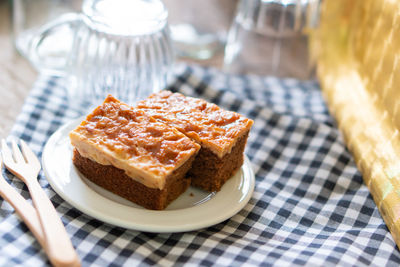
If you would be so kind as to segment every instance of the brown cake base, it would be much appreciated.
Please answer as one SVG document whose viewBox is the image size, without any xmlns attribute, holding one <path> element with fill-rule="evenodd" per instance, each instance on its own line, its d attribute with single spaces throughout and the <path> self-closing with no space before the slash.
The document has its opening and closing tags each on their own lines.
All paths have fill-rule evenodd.
<svg viewBox="0 0 400 267">
<path fill-rule="evenodd" d="M 236 144 L 232 149 L 230 153 L 221 158 L 216 155 L 209 149 L 202 147 L 199 152 L 191 168 L 188 173 L 188 176 L 192 178 L 191 184 L 194 186 L 210 192 L 215 191 L 220 191 L 225 182 L 242 166 L 244 159 L 244 150 L 247 140 L 249 132 L 248 132 L 241 137 L 240 137 Z"/>
<path fill-rule="evenodd" d="M 87 158 L 81 156 L 78 151 L 74 148 L 73 158 L 73 162 L 76 167 L 86 178 L 105 189 L 106 189 L 120 196 L 144 207 L 148 209 L 158 210 L 162 210 L 166 208 L 168 204 L 177 198 L 189 187 L 191 180 L 185 177 L 185 175 L 190 168 L 192 164 L 194 156 L 183 165 L 173 172 L 167 179 L 165 188 L 162 190 L 147 187 L 126 175 L 124 171 L 113 166 L 109 165 L 102 165 Z"/>
</svg>

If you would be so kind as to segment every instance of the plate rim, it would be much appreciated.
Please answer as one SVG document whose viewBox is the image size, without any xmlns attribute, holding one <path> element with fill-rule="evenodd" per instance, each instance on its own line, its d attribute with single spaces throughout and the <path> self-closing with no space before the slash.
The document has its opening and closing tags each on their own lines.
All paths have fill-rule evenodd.
<svg viewBox="0 0 400 267">
<path fill-rule="evenodd" d="M 42 155 L 42 165 L 44 174 L 51 187 L 59 196 L 73 207 L 79 210 L 83 213 L 89 216 L 109 224 L 127 229 L 156 233 L 167 233 L 184 232 L 196 230 L 208 227 L 224 221 L 232 217 L 243 209 L 253 195 L 255 184 L 255 176 L 249 160 L 245 154 L 244 162 L 239 171 L 241 171 L 241 182 L 244 182 L 248 188 L 241 196 L 240 200 L 235 206 L 224 212 L 217 213 L 217 216 L 205 216 L 200 220 L 194 220 L 189 223 L 161 225 L 144 225 L 135 223 L 108 216 L 90 208 L 85 205 L 81 205 L 59 187 L 50 173 L 51 168 L 47 163 L 47 158 L 51 153 L 51 148 L 57 144 L 57 141 L 68 137 L 64 134 L 70 128 L 72 129 L 78 125 L 84 117 L 81 117 L 65 123 L 54 132 L 47 141 L 44 147 Z M 101 195 L 83 181 L 81 180 L 88 188 L 105 201 L 111 201 L 117 206 L 122 206 L 129 210 L 133 209 L 132 212 L 138 216 L 156 217 L 168 215 L 171 216 L 177 216 L 182 215 L 182 211 L 187 210 L 194 212 L 200 213 L 213 205 L 229 204 L 220 200 L 223 194 L 219 194 L 223 189 L 215 194 L 211 199 L 201 204 L 187 208 L 172 210 L 167 210 L 157 211 L 145 209 L 141 209 L 125 205 L 109 199 Z M 72 166 L 78 178 L 81 174 Z"/>
</svg>

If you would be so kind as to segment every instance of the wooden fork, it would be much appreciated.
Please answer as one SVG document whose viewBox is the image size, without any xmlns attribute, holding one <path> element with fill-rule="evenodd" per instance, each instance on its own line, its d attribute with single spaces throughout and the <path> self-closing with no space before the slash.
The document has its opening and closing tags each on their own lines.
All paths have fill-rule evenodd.
<svg viewBox="0 0 400 267">
<path fill-rule="evenodd" d="M 46 251 L 51 262 L 56 266 L 79 266 L 80 262 L 66 231 L 53 205 L 41 187 L 37 179 L 41 166 L 39 161 L 35 154 L 29 148 L 24 141 L 20 140 L 21 152 L 15 140 L 12 143 L 12 152 L 8 146 L 4 139 L 2 141 L 2 152 L 1 152 L 6 168 L 24 182 L 27 186 L 31 195 L 34 205 L 37 211 L 44 235 Z"/>
<path fill-rule="evenodd" d="M 36 210 L 15 190 L 5 179 L 0 172 L 0 195 L 5 200 L 12 205 L 15 210 L 35 236 L 44 249 L 46 242 L 45 244 L 44 236 L 38 216 Z M 3 164 L 0 156 L 0 170 Z"/>
</svg>

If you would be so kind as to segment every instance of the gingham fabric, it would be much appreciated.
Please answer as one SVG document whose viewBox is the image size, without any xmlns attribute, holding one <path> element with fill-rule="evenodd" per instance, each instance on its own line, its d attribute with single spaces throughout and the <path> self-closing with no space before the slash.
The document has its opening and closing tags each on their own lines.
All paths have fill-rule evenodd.
<svg viewBox="0 0 400 267">
<path fill-rule="evenodd" d="M 41 172 L 39 179 L 59 213 L 84 266 L 184 265 L 223 266 L 255 265 L 274 266 L 300 265 L 315 266 L 396 266 L 400 264 L 400 254 L 371 197 L 332 119 L 328 113 L 317 83 L 267 77 L 245 76 L 229 76 L 216 70 L 192 66 L 181 66 L 176 68 L 176 77 L 169 89 L 191 96 L 203 98 L 224 108 L 242 113 L 255 121 L 248 142 L 246 151 L 256 175 L 256 183 L 254 193 L 248 204 L 237 214 L 224 222 L 205 229 L 185 233 L 157 234 L 128 230 L 104 223 L 84 214 L 67 203 L 53 191 Z M 48 137 L 63 124 L 80 115 L 80 111 L 70 107 L 62 84 L 57 78 L 42 76 L 35 84 L 10 135 L 24 139 L 39 156 Z M 40 266 L 49 264 L 43 250 L 9 204 L 0 199 L 0 266 Z M 8 172 L 2 171 L 9 181 L 25 197 L 30 199 L 26 186 Z"/>
</svg>

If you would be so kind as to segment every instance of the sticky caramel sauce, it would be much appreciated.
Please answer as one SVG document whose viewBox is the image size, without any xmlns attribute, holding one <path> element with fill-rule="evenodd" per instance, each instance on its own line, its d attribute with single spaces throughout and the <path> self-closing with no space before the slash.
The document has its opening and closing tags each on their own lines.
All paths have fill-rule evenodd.
<svg viewBox="0 0 400 267">
<path fill-rule="evenodd" d="M 109 96 L 102 105 L 95 109 L 82 123 L 76 130 L 86 135 L 86 137 L 100 146 L 104 146 L 111 151 L 115 152 L 122 158 L 133 160 L 140 162 L 150 162 L 151 168 L 156 172 L 161 172 L 165 169 L 173 168 L 183 159 L 194 152 L 198 150 L 198 145 L 178 131 L 150 117 L 140 110 L 137 110 L 120 102 L 113 97 Z"/>
<path fill-rule="evenodd" d="M 219 150 L 223 150 L 227 147 L 231 146 L 243 133 L 249 130 L 253 123 L 253 121 L 242 116 L 235 112 L 225 110 L 220 108 L 216 105 L 205 101 L 201 99 L 187 97 L 181 94 L 168 91 L 161 91 L 138 103 L 137 107 L 156 119 L 176 128 L 186 135 L 194 139 L 198 142 L 203 144 L 207 143 L 216 146 Z"/>
</svg>

